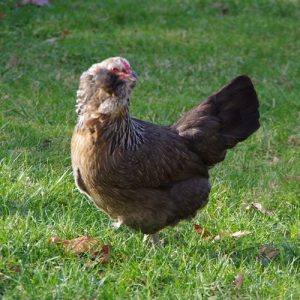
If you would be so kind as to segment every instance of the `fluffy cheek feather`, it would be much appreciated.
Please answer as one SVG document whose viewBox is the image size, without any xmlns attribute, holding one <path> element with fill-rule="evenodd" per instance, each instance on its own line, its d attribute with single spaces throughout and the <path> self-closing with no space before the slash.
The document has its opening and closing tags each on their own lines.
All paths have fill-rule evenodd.
<svg viewBox="0 0 300 300">
<path fill-rule="evenodd" d="M 108 99 L 101 103 L 98 109 L 98 112 L 101 114 L 106 114 L 104 115 L 118 113 L 123 110 L 127 105 L 128 104 L 126 97 L 125 99 L 120 99 L 116 100 Z"/>
</svg>

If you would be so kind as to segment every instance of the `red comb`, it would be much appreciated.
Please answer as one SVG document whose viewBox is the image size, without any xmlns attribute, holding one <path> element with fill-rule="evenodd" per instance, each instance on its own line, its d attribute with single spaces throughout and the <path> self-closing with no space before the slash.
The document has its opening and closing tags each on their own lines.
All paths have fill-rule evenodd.
<svg viewBox="0 0 300 300">
<path fill-rule="evenodd" d="M 130 73 L 128 72 L 131 71 L 131 66 L 124 60 L 122 60 L 122 62 L 124 66 L 126 73 Z"/>
</svg>

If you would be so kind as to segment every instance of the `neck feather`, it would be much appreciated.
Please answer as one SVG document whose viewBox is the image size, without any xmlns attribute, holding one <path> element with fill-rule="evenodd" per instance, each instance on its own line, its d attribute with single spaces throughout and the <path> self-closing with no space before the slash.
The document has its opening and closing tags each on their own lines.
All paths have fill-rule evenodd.
<svg viewBox="0 0 300 300">
<path fill-rule="evenodd" d="M 144 141 L 143 134 L 144 136 L 144 128 L 143 123 L 130 117 L 129 112 L 129 101 L 127 93 L 121 97 L 112 96 L 100 89 L 98 94 L 96 93 L 89 99 L 88 103 L 81 103 L 80 98 L 77 102 L 77 107 L 79 111 L 78 118 L 77 128 L 90 128 L 91 132 L 99 131 L 99 138 L 103 139 L 109 147 L 109 152 L 112 153 L 117 149 L 122 151 L 127 150 L 136 150 Z"/>
<path fill-rule="evenodd" d="M 136 150 L 144 141 L 144 129 L 143 124 L 136 120 L 131 118 L 127 110 L 127 114 L 123 114 L 118 117 L 119 118 L 109 119 L 103 128 L 102 136 L 109 146 L 109 151 L 111 154 L 117 149 L 122 151 L 127 150 Z"/>
</svg>

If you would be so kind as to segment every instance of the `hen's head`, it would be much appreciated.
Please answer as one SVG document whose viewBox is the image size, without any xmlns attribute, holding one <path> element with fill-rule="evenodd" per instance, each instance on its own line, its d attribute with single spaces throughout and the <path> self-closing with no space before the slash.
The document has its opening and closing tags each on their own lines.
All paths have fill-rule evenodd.
<svg viewBox="0 0 300 300">
<path fill-rule="evenodd" d="M 93 65 L 81 75 L 80 80 L 79 88 L 77 92 L 76 111 L 78 115 L 82 115 L 85 113 L 89 113 L 89 115 L 97 115 L 102 114 L 106 115 L 111 114 L 116 114 L 128 106 L 128 100 L 131 93 L 137 82 L 137 76 L 126 59 L 121 57 L 112 57 Z"/>
</svg>

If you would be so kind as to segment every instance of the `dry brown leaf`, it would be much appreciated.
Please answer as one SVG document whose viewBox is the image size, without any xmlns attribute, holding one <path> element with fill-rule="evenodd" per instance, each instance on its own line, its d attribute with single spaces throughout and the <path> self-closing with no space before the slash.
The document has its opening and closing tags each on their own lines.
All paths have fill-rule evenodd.
<svg viewBox="0 0 300 300">
<path fill-rule="evenodd" d="M 58 236 L 54 236 L 50 238 L 49 243 L 62 244 L 65 252 L 69 252 L 78 255 L 83 254 L 87 254 L 91 255 L 93 259 L 94 259 L 98 262 L 105 263 L 109 263 L 109 256 L 111 248 L 111 245 L 104 245 L 99 241 L 89 236 L 81 236 L 77 238 L 70 240 L 61 240 Z"/>
<path fill-rule="evenodd" d="M 292 146 L 296 146 L 300 145 L 300 139 L 295 136 L 296 135 L 292 135 L 288 137 L 288 144 L 290 144 Z"/>
<path fill-rule="evenodd" d="M 13 266 L 9 268 L 9 271 L 13 273 L 21 273 L 21 271 L 22 271 L 20 266 L 18 265 L 14 266 Z"/>
<path fill-rule="evenodd" d="M 275 165 L 278 164 L 279 160 L 279 158 L 275 156 L 274 156 L 270 162 L 269 160 L 269 164 L 271 165 Z"/>
<path fill-rule="evenodd" d="M 65 31 L 60 32 L 60 36 L 62 39 L 71 34 L 72 33 L 68 30 L 63 30 Z"/>
<path fill-rule="evenodd" d="M 223 15 L 227 15 L 229 11 L 229 8 L 225 3 L 221 10 L 221 14 Z"/>
<path fill-rule="evenodd" d="M 57 244 L 62 242 L 63 241 L 59 238 L 61 237 L 56 236 L 52 236 L 49 240 L 48 243 L 56 243 Z"/>
<path fill-rule="evenodd" d="M 233 233 L 228 231 L 222 230 L 221 229 L 218 235 L 215 235 L 210 232 L 206 230 L 201 226 L 197 224 L 194 224 L 194 228 L 197 233 L 199 234 L 204 238 L 212 238 L 212 239 L 217 241 L 222 239 L 223 238 L 231 237 L 236 238 L 242 237 L 243 236 L 248 235 L 252 233 L 251 231 L 238 231 Z"/>
<path fill-rule="evenodd" d="M 235 276 L 235 280 L 234 283 L 236 288 L 239 289 L 242 287 L 244 279 L 243 273 L 241 272 L 240 272 Z"/>
<path fill-rule="evenodd" d="M 244 206 L 246 210 L 254 209 L 257 210 L 266 215 L 270 215 L 271 214 L 271 210 L 270 212 L 269 210 L 264 208 L 261 203 L 257 203 L 251 202 L 253 203 L 244 203 L 243 206 Z"/>
<path fill-rule="evenodd" d="M 300 176 L 296 176 L 286 175 L 285 178 L 287 181 L 290 181 L 294 179 L 295 180 L 299 182 L 300 182 Z"/>
<path fill-rule="evenodd" d="M 103 245 L 102 248 L 102 262 L 104 263 L 108 263 L 110 258 L 110 255 L 111 245 Z"/>
<path fill-rule="evenodd" d="M 214 237 L 214 241 L 215 240 L 217 241 L 222 239 L 223 238 L 229 237 L 231 233 L 232 232 L 229 232 L 225 230 L 222 230 L 222 228 L 219 232 L 219 234 Z"/>
<path fill-rule="evenodd" d="M 16 66 L 17 62 L 17 58 L 15 54 L 12 54 L 12 55 L 9 60 L 8 64 L 8 68 L 11 69 L 15 66 Z"/>
<path fill-rule="evenodd" d="M 286 175 L 285 178 L 288 182 L 289 181 L 292 179 L 292 176 L 290 175 Z"/>
<path fill-rule="evenodd" d="M 219 10 L 221 15 L 223 15 L 223 16 L 228 14 L 229 10 L 229 9 L 228 5 L 224 3 L 217 2 L 213 4 L 213 7 L 218 10 Z"/>
<path fill-rule="evenodd" d="M 59 38 L 55 37 L 54 38 L 50 38 L 44 41 L 50 45 L 54 46 L 55 45 L 56 45 Z"/>
<path fill-rule="evenodd" d="M 51 144 L 51 140 L 49 139 L 44 139 L 42 143 L 42 148 L 47 149 L 45 148 L 49 148 Z"/>
<path fill-rule="evenodd" d="M 238 231 L 233 233 L 225 231 L 222 231 L 219 235 L 215 236 L 214 240 L 222 240 L 220 239 L 229 237 L 238 238 L 243 236 L 248 235 L 252 233 L 251 231 Z"/>
<path fill-rule="evenodd" d="M 279 249 L 274 248 L 270 246 L 260 246 L 259 249 L 259 259 L 264 260 L 262 259 L 268 258 L 270 260 L 274 257 L 279 254 Z"/>
<path fill-rule="evenodd" d="M 65 251 L 70 252 L 75 254 L 88 253 L 92 255 L 94 257 L 99 250 L 99 241 L 98 241 L 93 238 L 89 236 L 80 236 L 80 237 L 70 240 L 66 240 L 62 241 Z"/>
<path fill-rule="evenodd" d="M 252 233 L 251 231 L 238 231 L 236 232 L 231 234 L 231 237 L 238 238 L 243 236 L 248 235 Z"/>
<path fill-rule="evenodd" d="M 214 236 L 213 234 L 206 230 L 204 228 L 197 224 L 194 224 L 194 228 L 196 232 L 202 236 L 202 238 L 213 238 Z"/>
<path fill-rule="evenodd" d="M 52 46 L 55 46 L 59 40 L 61 40 L 65 38 L 69 35 L 71 34 L 71 32 L 67 30 L 61 32 L 60 31 L 59 36 L 53 37 L 45 40 L 45 42 Z"/>
<path fill-rule="evenodd" d="M 0 11 L 0 21 L 5 18 L 6 14 Z"/>
</svg>

